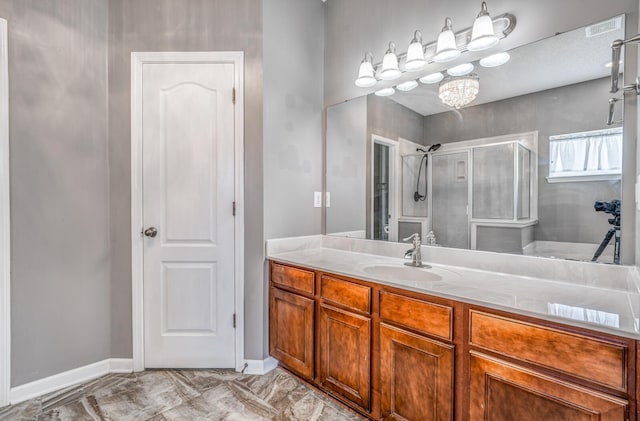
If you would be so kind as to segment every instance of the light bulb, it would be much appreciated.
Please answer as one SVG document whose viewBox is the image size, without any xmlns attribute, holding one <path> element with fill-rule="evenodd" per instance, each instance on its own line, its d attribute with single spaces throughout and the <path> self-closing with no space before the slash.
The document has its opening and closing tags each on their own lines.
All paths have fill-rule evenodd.
<svg viewBox="0 0 640 421">
<path fill-rule="evenodd" d="M 427 63 L 424 57 L 424 51 L 422 43 L 422 33 L 417 29 L 414 33 L 414 37 L 411 42 L 408 48 L 406 57 L 405 66 L 406 71 L 416 71 L 421 69 L 425 67 Z"/>
<path fill-rule="evenodd" d="M 361 63 L 359 70 L 358 76 L 355 82 L 356 86 L 365 88 L 374 86 L 377 82 L 377 81 L 374 75 L 374 71 L 372 63 L 372 55 L 367 52 L 364 58 Z"/>
<path fill-rule="evenodd" d="M 499 39 L 495 34 L 492 20 L 487 10 L 486 2 L 482 1 L 481 10 L 474 22 L 472 32 L 471 39 L 467 45 L 467 49 L 471 51 L 481 51 L 492 47 L 498 43 Z"/>
<path fill-rule="evenodd" d="M 380 79 L 385 80 L 394 80 L 399 78 L 402 74 L 399 69 L 397 57 L 395 53 L 395 45 L 393 42 L 389 42 L 389 47 L 384 56 L 381 71 L 379 75 Z"/>
</svg>

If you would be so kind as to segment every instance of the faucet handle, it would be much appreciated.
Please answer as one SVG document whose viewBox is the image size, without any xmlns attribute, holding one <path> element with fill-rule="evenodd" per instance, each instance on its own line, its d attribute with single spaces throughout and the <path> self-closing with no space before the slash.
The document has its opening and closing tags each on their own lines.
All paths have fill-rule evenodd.
<svg viewBox="0 0 640 421">
<path fill-rule="evenodd" d="M 412 240 L 414 245 L 419 244 L 421 240 L 420 237 L 419 233 L 415 233 L 410 236 L 402 240 L 405 242 Z"/>
</svg>

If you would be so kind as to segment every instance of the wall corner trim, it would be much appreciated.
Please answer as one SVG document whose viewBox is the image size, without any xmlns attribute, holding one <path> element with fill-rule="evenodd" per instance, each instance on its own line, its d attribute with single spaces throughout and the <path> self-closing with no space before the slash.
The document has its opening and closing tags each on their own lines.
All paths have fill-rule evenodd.
<svg viewBox="0 0 640 421">
<path fill-rule="evenodd" d="M 260 375 L 264 375 L 273 370 L 277 367 L 279 363 L 274 357 L 269 357 L 263 360 L 246 360 L 247 366 L 246 371 L 245 369 L 244 374 Z"/>
<path fill-rule="evenodd" d="M 106 359 L 101 361 L 31 382 L 17 387 L 11 388 L 9 399 L 11 404 L 16 404 L 58 390 L 92 380 L 110 373 L 129 373 L 133 371 L 133 359 Z"/>
<path fill-rule="evenodd" d="M 10 362 L 11 339 L 10 284 L 10 200 L 9 167 L 9 112 L 8 103 L 9 99 L 8 82 L 8 40 L 7 21 L 0 18 L 0 407 L 4 406 L 9 404 L 11 367 Z"/>
</svg>

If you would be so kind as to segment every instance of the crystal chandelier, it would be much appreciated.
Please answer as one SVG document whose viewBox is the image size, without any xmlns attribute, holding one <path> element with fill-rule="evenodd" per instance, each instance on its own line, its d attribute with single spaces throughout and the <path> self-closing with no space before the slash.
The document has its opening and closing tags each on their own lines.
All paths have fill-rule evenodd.
<svg viewBox="0 0 640 421">
<path fill-rule="evenodd" d="M 472 102 L 476 97 L 479 91 L 479 80 L 478 76 L 474 74 L 459 77 L 447 78 L 442 81 L 439 86 L 439 97 L 443 103 L 451 107 L 458 109 Z"/>
</svg>

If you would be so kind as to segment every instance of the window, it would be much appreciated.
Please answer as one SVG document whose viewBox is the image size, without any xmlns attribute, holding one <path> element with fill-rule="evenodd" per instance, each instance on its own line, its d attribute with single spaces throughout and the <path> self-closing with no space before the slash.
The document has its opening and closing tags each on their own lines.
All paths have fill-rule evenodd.
<svg viewBox="0 0 640 421">
<path fill-rule="evenodd" d="M 553 136 L 549 137 L 549 182 L 578 181 L 587 181 L 620 178 L 622 166 L 622 127 L 618 128 Z"/>
</svg>

